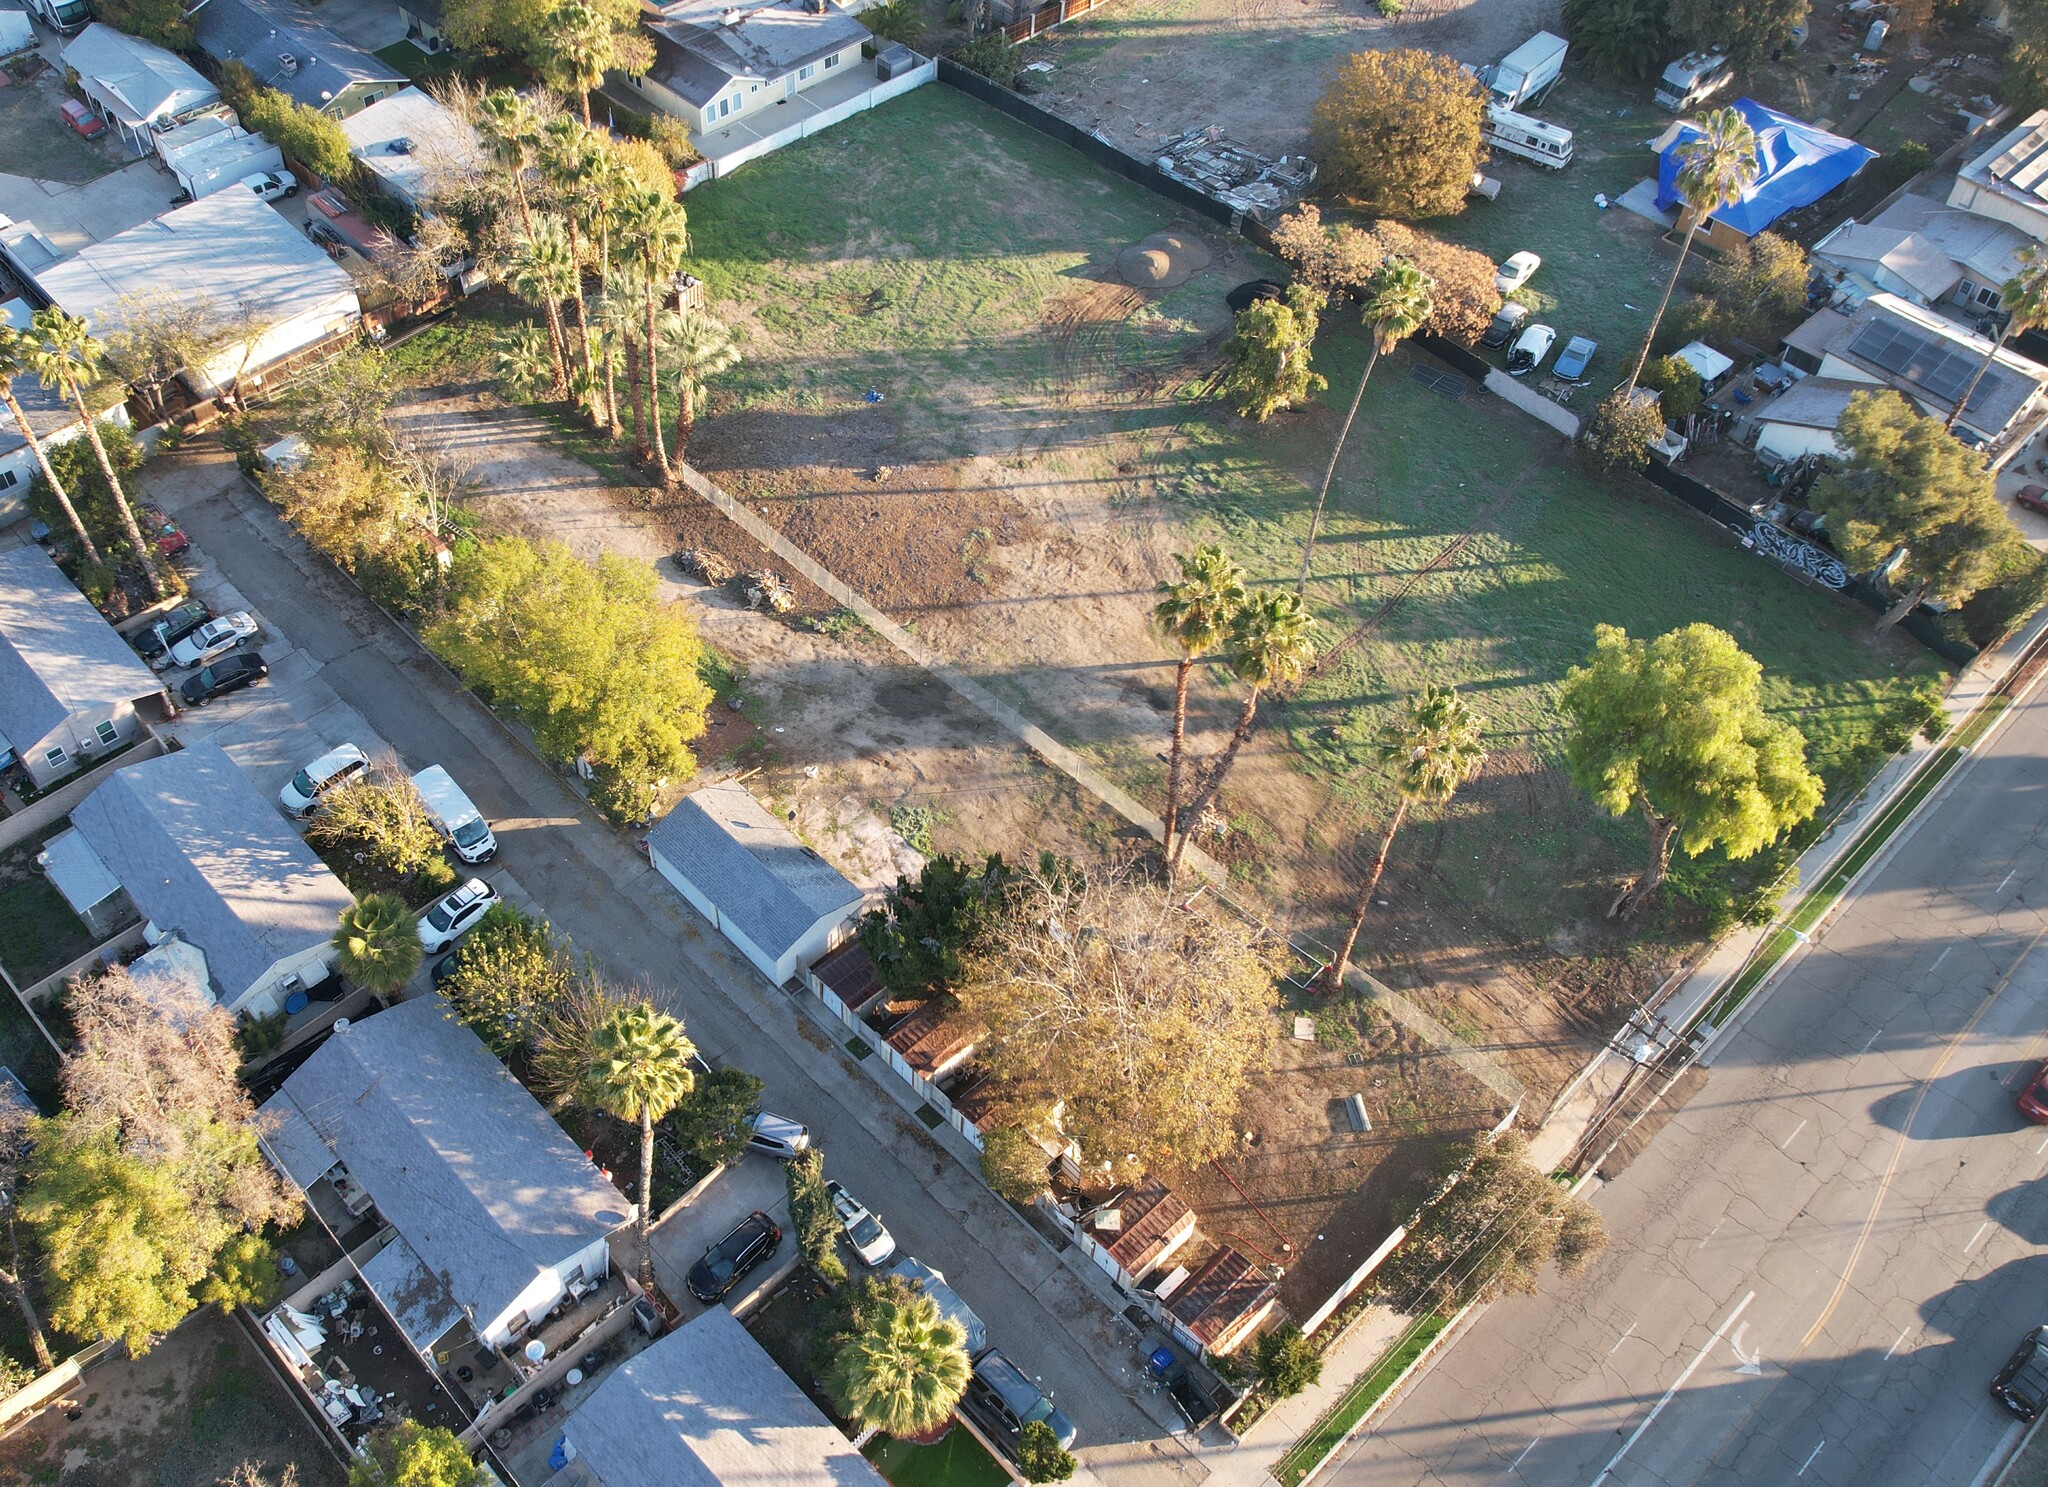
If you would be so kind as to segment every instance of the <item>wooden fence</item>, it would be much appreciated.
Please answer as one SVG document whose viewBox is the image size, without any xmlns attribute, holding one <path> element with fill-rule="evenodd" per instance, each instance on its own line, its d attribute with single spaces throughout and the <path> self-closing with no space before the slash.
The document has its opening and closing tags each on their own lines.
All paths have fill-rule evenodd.
<svg viewBox="0 0 2048 1487">
<path fill-rule="evenodd" d="M 1003 28 L 1003 34 L 1013 43 L 1024 43 L 1056 25 L 1082 17 L 1108 0 L 1053 0 L 1022 19 Z"/>
</svg>

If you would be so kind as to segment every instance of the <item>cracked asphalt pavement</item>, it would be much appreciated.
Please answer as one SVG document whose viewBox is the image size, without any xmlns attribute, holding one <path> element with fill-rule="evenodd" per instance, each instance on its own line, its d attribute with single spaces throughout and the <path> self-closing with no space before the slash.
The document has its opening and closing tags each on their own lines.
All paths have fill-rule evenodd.
<svg viewBox="0 0 2048 1487">
<path fill-rule="evenodd" d="M 2013 1098 L 2048 1046 L 2048 864 L 2042 851 L 2048 784 L 2048 701 L 2024 702 L 1943 788 L 1942 796 L 1714 1054 L 1710 1077 L 1630 1167 L 1589 1193 L 1605 1216 L 1611 1245 L 1585 1276 L 1491 1306 L 1325 1478 L 1354 1487 L 1669 1487 L 1792 1484 L 1808 1487 L 1976 1487 L 2023 1428 L 1987 1391 L 2023 1332 L 2048 1318 L 2048 1131 L 2023 1122 Z"/>
</svg>

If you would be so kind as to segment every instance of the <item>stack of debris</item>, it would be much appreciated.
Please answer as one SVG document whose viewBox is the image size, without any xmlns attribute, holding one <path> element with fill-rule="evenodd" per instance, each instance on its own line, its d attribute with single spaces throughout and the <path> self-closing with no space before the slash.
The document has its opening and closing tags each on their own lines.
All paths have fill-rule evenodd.
<svg viewBox="0 0 2048 1487">
<path fill-rule="evenodd" d="M 777 613 L 787 613 L 795 607 L 795 596 L 788 584 L 780 575 L 771 570 L 764 569 L 747 574 L 740 584 L 742 597 L 749 608 Z"/>
<path fill-rule="evenodd" d="M 686 546 L 677 552 L 675 560 L 682 572 L 714 587 L 724 585 L 735 576 L 735 569 L 715 552 Z"/>
<path fill-rule="evenodd" d="M 1215 126 L 1182 134 L 1168 141 L 1154 163 L 1164 173 L 1191 186 L 1228 207 L 1266 222 L 1276 218 L 1304 195 L 1315 180 L 1317 165 L 1306 155 L 1289 155 L 1273 160 L 1226 136 Z"/>
</svg>

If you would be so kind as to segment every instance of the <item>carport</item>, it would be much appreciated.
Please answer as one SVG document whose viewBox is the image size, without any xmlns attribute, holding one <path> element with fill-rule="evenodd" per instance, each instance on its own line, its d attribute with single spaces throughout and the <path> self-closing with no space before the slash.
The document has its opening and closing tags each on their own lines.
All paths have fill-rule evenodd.
<svg viewBox="0 0 2048 1487">
<path fill-rule="evenodd" d="M 688 1206 L 675 1209 L 654 1225 L 650 1237 L 657 1283 L 685 1318 L 707 1309 L 691 1295 L 685 1282 L 688 1271 L 714 1245 L 755 1210 L 765 1212 L 784 1230 L 784 1238 L 775 1253 L 749 1273 L 721 1304 L 738 1315 L 773 1290 L 798 1262 L 797 1247 L 792 1236 L 782 1164 L 768 1157 L 750 1154 L 703 1185 Z"/>
</svg>

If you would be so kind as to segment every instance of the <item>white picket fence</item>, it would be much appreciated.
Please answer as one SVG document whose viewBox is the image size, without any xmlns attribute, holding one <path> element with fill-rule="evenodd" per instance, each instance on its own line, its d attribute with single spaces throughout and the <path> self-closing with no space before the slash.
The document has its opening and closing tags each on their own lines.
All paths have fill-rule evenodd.
<svg viewBox="0 0 2048 1487">
<path fill-rule="evenodd" d="M 928 57 L 917 67 L 840 102 L 807 114 L 784 128 L 743 143 L 726 153 L 710 156 L 684 173 L 685 190 L 725 175 L 744 164 L 818 132 L 933 81 L 937 73 L 937 60 Z"/>
<path fill-rule="evenodd" d="M 816 976 L 812 968 L 806 967 L 802 972 L 803 983 L 842 1026 L 857 1035 L 874 1053 L 857 1061 L 880 1079 L 883 1066 L 905 1083 L 933 1110 L 978 1150 L 982 1148 L 982 1137 L 978 1127 L 958 1111 L 936 1086 L 915 1072 L 904 1059 L 850 1009 L 834 991 Z"/>
</svg>

